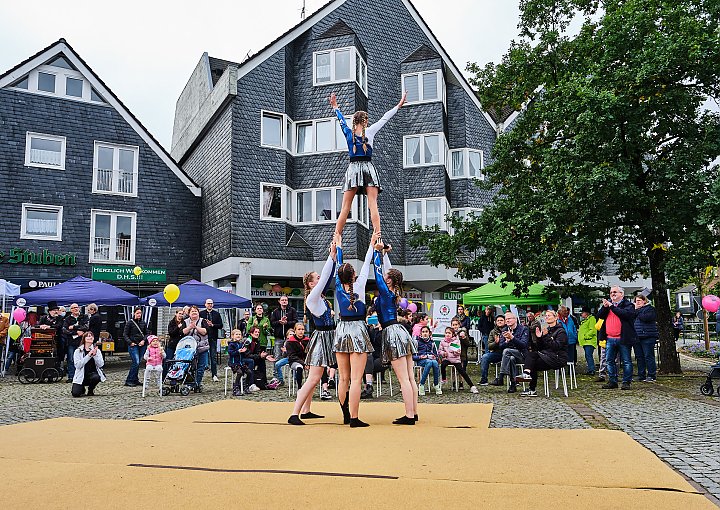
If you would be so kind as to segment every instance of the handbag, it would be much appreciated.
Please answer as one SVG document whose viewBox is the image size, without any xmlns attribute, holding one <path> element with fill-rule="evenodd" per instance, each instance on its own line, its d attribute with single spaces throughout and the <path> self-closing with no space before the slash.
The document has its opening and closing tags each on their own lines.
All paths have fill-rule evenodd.
<svg viewBox="0 0 720 510">
<path fill-rule="evenodd" d="M 202 353 L 207 352 L 210 348 L 209 341 L 206 334 L 203 338 L 197 333 L 197 329 L 193 329 L 192 336 L 196 338 L 197 342 L 197 346 L 196 351 L 198 353 Z M 201 323 L 204 319 L 200 319 Z"/>
</svg>

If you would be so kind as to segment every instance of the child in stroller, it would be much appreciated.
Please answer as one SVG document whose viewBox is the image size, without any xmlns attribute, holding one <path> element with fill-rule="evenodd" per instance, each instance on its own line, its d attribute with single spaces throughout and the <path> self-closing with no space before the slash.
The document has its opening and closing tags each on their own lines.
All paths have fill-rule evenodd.
<svg viewBox="0 0 720 510">
<path fill-rule="evenodd" d="M 716 379 L 720 380 L 720 360 L 716 364 L 711 366 L 706 381 L 701 385 L 700 389 L 702 394 L 706 396 L 713 396 L 714 392 L 713 383 L 713 379 Z M 720 396 L 720 385 L 718 385 L 717 390 L 717 395 Z"/>
<path fill-rule="evenodd" d="M 257 391 L 257 386 L 254 385 L 253 373 L 255 364 L 253 359 L 243 356 L 243 350 L 246 350 L 251 341 L 248 339 L 243 340 L 242 333 L 239 329 L 234 329 L 231 333 L 231 339 L 227 346 L 229 359 L 228 364 L 236 376 L 233 386 L 232 396 L 240 396 L 244 394 L 243 390 L 242 379 L 245 378 L 249 386 L 247 390 L 252 392 Z"/>
<path fill-rule="evenodd" d="M 186 336 L 179 341 L 176 349 L 174 359 L 166 360 L 167 363 L 171 364 L 164 380 L 162 392 L 165 397 L 170 393 L 179 393 L 183 396 L 187 396 L 191 390 L 198 392 L 195 382 L 195 372 L 197 368 L 197 342 L 195 338 L 191 336 Z"/>
</svg>

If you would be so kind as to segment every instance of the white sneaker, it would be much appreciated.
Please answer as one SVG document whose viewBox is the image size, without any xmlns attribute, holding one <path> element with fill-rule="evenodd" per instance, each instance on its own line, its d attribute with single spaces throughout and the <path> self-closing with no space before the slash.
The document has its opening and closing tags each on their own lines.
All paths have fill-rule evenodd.
<svg viewBox="0 0 720 510">
<path fill-rule="evenodd" d="M 478 394 L 479 392 L 476 386 L 472 385 L 470 389 L 470 392 L 474 394 Z"/>
<path fill-rule="evenodd" d="M 260 388 L 254 384 L 253 384 L 248 388 L 248 392 L 253 393 L 260 391 Z"/>
<path fill-rule="evenodd" d="M 418 387 L 418 391 L 420 396 L 424 396 L 425 394 L 425 386 L 424 384 L 420 384 Z"/>
<path fill-rule="evenodd" d="M 213 376 L 212 378 L 213 382 L 219 382 L 219 378 L 217 376 Z"/>
<path fill-rule="evenodd" d="M 434 386 L 436 396 L 437 395 L 442 395 L 442 388 L 441 383 L 438 383 L 438 384 Z"/>
</svg>

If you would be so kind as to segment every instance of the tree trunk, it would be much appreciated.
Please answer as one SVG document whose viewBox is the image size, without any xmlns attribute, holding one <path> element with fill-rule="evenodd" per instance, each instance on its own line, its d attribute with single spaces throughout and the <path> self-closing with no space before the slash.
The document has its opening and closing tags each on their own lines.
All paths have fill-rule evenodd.
<svg viewBox="0 0 720 510">
<path fill-rule="evenodd" d="M 659 334 L 659 357 L 658 372 L 666 374 L 678 374 L 682 372 L 672 329 L 672 314 L 667 297 L 667 285 L 664 267 L 665 263 L 665 253 L 663 249 L 650 249 L 649 256 L 651 277 L 655 298 L 655 306 L 657 314 L 657 323 Z"/>
</svg>

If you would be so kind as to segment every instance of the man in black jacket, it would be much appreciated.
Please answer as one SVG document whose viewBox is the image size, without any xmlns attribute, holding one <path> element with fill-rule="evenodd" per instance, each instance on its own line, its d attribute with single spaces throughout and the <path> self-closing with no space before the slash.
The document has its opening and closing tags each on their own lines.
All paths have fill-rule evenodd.
<svg viewBox="0 0 720 510">
<path fill-rule="evenodd" d="M 604 320 L 598 336 L 598 340 L 607 340 L 606 353 L 607 367 L 609 382 L 601 387 L 605 389 L 613 389 L 618 387 L 618 373 L 616 361 L 616 356 L 619 350 L 623 364 L 623 378 L 622 389 L 630 389 L 633 372 L 631 357 L 632 346 L 638 341 L 634 325 L 636 314 L 635 306 L 625 297 L 623 287 L 613 286 L 610 292 L 610 300 L 603 299 L 602 306 L 597 318 Z"/>
<path fill-rule="evenodd" d="M 70 314 L 65 317 L 63 322 L 62 331 L 63 340 L 66 347 L 67 357 L 67 382 L 72 382 L 75 373 L 74 358 L 74 352 L 80 344 L 81 338 L 83 333 L 88 330 L 88 317 L 80 314 L 80 307 L 76 302 L 70 305 Z"/>
<path fill-rule="evenodd" d="M 65 357 L 66 349 L 62 339 L 62 331 L 63 319 L 60 315 L 60 311 L 59 307 L 55 301 L 50 301 L 47 305 L 47 314 L 42 316 L 38 322 L 38 327 L 41 329 L 52 329 L 55 336 L 55 343 L 57 351 L 57 355 L 61 360 Z"/>
<path fill-rule="evenodd" d="M 297 312 L 292 306 L 289 306 L 287 296 L 282 296 L 279 300 L 279 307 L 274 310 L 270 316 L 270 320 L 275 340 L 275 350 L 274 352 L 275 358 L 279 359 L 281 355 L 280 350 L 285 340 L 288 331 L 293 328 L 298 321 Z"/>
<path fill-rule="evenodd" d="M 205 302 L 205 309 L 200 312 L 199 316 L 207 321 L 208 340 L 210 346 L 209 353 L 212 379 L 215 383 L 219 381 L 217 374 L 217 347 L 219 332 L 223 327 L 222 319 L 218 311 L 214 310 L 214 301 L 208 298 Z"/>
</svg>

